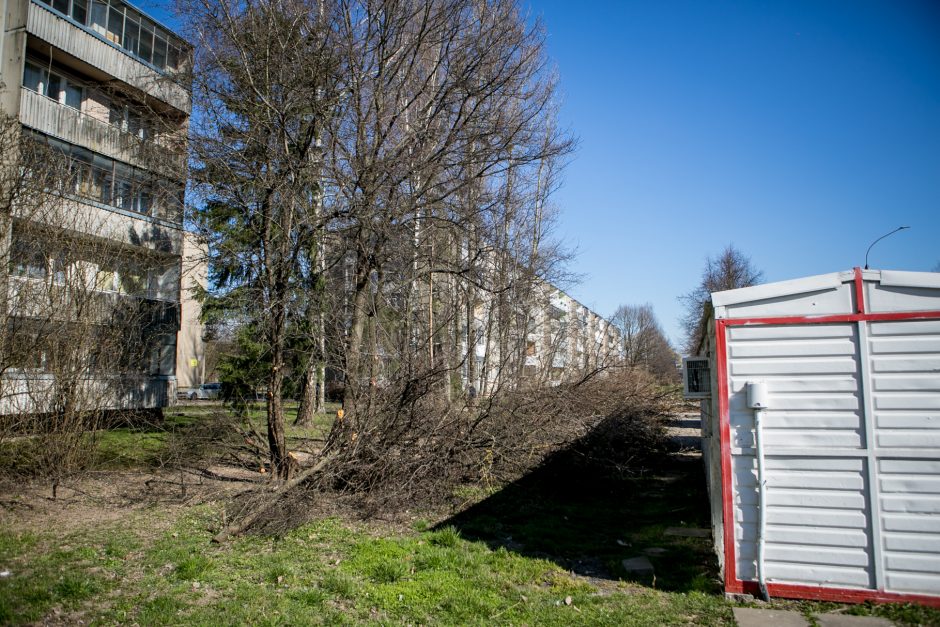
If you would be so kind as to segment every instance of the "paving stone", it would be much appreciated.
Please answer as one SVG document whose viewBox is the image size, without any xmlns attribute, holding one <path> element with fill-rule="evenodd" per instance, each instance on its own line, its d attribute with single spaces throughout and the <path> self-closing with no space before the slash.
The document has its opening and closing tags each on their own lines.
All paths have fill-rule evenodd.
<svg viewBox="0 0 940 627">
<path fill-rule="evenodd" d="M 747 608 L 734 607 L 733 614 L 738 627 L 809 627 L 809 623 L 800 613 L 793 611 Z"/>
<path fill-rule="evenodd" d="M 629 575 L 638 576 L 654 576 L 654 569 L 649 559 L 645 556 L 639 556 L 627 559 L 626 559 L 621 562 L 624 569 Z"/>
<path fill-rule="evenodd" d="M 643 551 L 644 554 L 650 556 L 660 556 L 666 553 L 667 551 L 666 549 L 659 547 L 650 547 Z"/>
<path fill-rule="evenodd" d="M 813 616 L 820 627 L 893 627 L 894 623 L 886 619 L 878 617 L 860 616 L 856 616 L 838 613 L 832 613 L 828 614 L 820 614 Z"/>
<path fill-rule="evenodd" d="M 676 536 L 700 538 L 711 538 L 711 531 L 707 529 L 680 527 L 671 527 L 666 529 L 665 535 L 670 536 Z"/>
</svg>

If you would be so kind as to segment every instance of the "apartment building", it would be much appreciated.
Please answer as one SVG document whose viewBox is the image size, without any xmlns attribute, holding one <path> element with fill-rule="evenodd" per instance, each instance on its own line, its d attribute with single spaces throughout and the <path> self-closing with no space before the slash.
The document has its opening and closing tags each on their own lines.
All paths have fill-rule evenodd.
<svg viewBox="0 0 940 627">
<path fill-rule="evenodd" d="M 6 0 L 0 24 L 0 111 L 26 130 L 20 143 L 41 146 L 60 178 L 56 186 L 44 181 L 44 195 L 55 197 L 50 207 L 34 208 L 28 192 L 5 209 L 11 214 L 1 222 L 0 241 L 9 242 L 9 263 L 2 270 L 7 330 L 26 348 L 21 356 L 8 354 L 18 341 L 7 340 L 0 413 L 44 410 L 60 368 L 83 369 L 82 385 L 93 388 L 92 396 L 109 408 L 160 408 L 176 397 L 177 364 L 182 364 L 189 385 L 198 384 L 202 347 L 198 330 L 194 330 L 190 286 L 183 283 L 183 271 L 199 248 L 187 243 L 182 224 L 187 130 L 191 93 L 177 79 L 184 74 L 191 56 L 187 44 L 147 14 L 120 0 Z M 10 155 L 5 155 L 4 168 L 25 167 Z M 82 340 L 89 344 L 80 355 L 71 354 Z M 58 303 L 62 312 L 52 314 L 43 307 Z M 78 309 L 95 312 L 79 319 Z M 189 320 L 180 336 L 181 316 Z M 44 163 L 30 163 L 25 169 L 43 167 Z"/>
<path fill-rule="evenodd" d="M 617 363 L 622 359 L 620 332 L 618 328 L 559 288 L 549 283 L 541 283 L 536 288 L 536 295 L 525 316 L 526 337 L 524 362 L 521 377 L 550 385 L 557 385 L 577 378 L 590 371 Z M 479 364 L 484 363 L 484 356 L 488 351 L 500 362 L 498 344 L 482 335 L 477 346 L 476 355 Z M 493 372 L 485 376 L 494 377 Z M 482 380 L 477 383 L 482 387 Z"/>
</svg>

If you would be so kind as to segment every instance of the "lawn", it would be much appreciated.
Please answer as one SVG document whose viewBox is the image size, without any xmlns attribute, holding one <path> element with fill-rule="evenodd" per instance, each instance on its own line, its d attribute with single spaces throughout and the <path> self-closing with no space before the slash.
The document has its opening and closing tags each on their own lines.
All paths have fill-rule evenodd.
<svg viewBox="0 0 940 627">
<path fill-rule="evenodd" d="M 160 625 L 169 624 L 501 624 L 732 625 L 731 604 L 723 597 L 709 540 L 665 534 L 667 527 L 708 527 L 708 513 L 700 458 L 665 454 L 660 462 L 636 475 L 607 474 L 557 454 L 530 474 L 506 486 L 466 486 L 454 493 L 451 505 L 428 511 L 393 511 L 364 522 L 328 494 L 311 494 L 307 522 L 277 535 L 247 534 L 220 546 L 209 541 L 228 522 L 224 503 L 251 484 L 218 481 L 168 467 L 165 460 L 197 447 L 210 462 L 219 454 L 208 443 L 217 406 L 201 405 L 171 409 L 160 428 L 123 428 L 100 433 L 93 440 L 100 464 L 92 473 L 68 482 L 54 502 L 42 484 L 6 481 L 0 494 L 0 622 L 1 625 L 39 622 Z M 909 606 L 855 606 L 848 612 L 885 615 L 903 624 L 940 624 L 940 612 Z M 332 416 L 322 414 L 311 429 L 288 428 L 292 448 L 311 446 L 327 434 Z M 622 560 L 646 555 L 655 568 L 654 577 L 635 577 L 623 569 Z M 833 608 L 824 604 L 779 602 L 775 605 L 810 612 Z M 253 411 L 251 420 L 263 434 L 263 415 Z"/>
<path fill-rule="evenodd" d="M 310 523 L 280 537 L 247 536 L 221 547 L 209 544 L 221 521 L 219 509 L 206 505 L 190 509 L 163 532 L 151 535 L 145 516 L 116 526 L 82 530 L 63 536 L 54 533 L 20 532 L 8 527 L 0 535 L 0 563 L 13 574 L 0 581 L 0 623 L 29 623 L 50 615 L 65 619 L 108 623 L 167 624 L 288 624 L 369 622 L 467 624 L 727 624 L 731 612 L 721 598 L 701 592 L 672 593 L 623 582 L 608 582 L 600 588 L 544 559 L 524 556 L 501 547 L 493 549 L 484 542 L 466 540 L 452 527 L 378 537 L 371 531 L 330 518 Z"/>
</svg>

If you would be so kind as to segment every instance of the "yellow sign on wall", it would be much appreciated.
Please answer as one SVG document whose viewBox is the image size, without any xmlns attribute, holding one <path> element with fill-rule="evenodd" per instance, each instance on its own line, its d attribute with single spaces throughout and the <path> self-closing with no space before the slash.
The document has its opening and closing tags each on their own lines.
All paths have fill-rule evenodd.
<svg viewBox="0 0 940 627">
<path fill-rule="evenodd" d="M 198 363 L 198 359 L 194 358 L 191 358 L 189 361 L 189 366 L 192 367 L 197 367 L 199 362 Z"/>
</svg>

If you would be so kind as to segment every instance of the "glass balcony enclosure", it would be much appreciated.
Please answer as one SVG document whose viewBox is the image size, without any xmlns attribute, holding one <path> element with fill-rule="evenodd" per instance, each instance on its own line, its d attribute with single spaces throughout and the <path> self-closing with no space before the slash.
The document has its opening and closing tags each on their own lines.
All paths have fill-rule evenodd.
<svg viewBox="0 0 940 627">
<path fill-rule="evenodd" d="M 182 68 L 189 53 L 188 46 L 180 39 L 129 5 L 119 0 L 33 0 L 51 8 L 82 27 L 163 73 L 172 73 Z"/>
<path fill-rule="evenodd" d="M 161 178 L 146 170 L 139 169 L 70 144 L 47 137 L 37 136 L 34 138 L 61 152 L 68 162 L 68 175 L 64 190 L 67 194 L 107 206 L 176 223 L 181 223 L 183 204 L 183 184 Z"/>
</svg>

